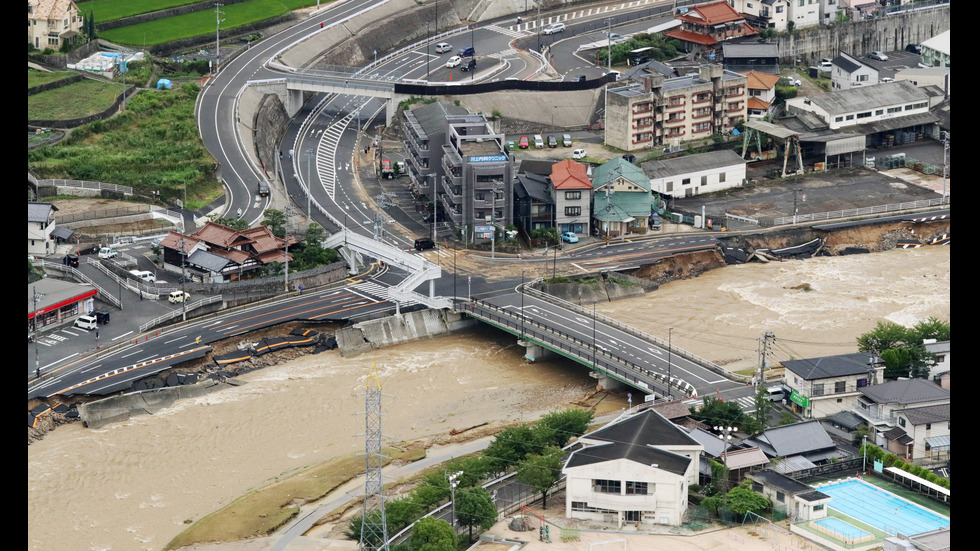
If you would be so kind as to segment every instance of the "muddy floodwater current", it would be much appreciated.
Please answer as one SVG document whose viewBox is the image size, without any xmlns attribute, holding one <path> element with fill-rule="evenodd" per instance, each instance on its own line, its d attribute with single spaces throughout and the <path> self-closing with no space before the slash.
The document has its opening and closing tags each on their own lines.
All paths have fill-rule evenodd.
<svg viewBox="0 0 980 551">
<path fill-rule="evenodd" d="M 384 393 L 384 433 L 396 441 L 432 437 L 485 422 L 532 420 L 543 411 L 560 407 L 588 393 L 595 385 L 583 368 L 559 358 L 529 365 L 513 337 L 485 327 L 344 359 L 336 352 L 308 356 L 245 375 L 247 384 L 198 399 L 186 399 L 167 411 L 94 430 L 75 424 L 60 427 L 28 448 L 28 549 L 158 550 L 192 522 L 284 473 L 363 449 L 363 389 L 372 363 L 379 371 Z M 855 352 L 854 338 L 884 320 L 910 325 L 929 316 L 950 319 L 950 265 L 949 246 L 722 268 L 693 279 L 671 283 L 643 297 L 597 305 L 597 310 L 734 370 L 751 367 L 757 359 L 757 340 L 768 330 L 775 335 L 775 360 Z"/>
</svg>

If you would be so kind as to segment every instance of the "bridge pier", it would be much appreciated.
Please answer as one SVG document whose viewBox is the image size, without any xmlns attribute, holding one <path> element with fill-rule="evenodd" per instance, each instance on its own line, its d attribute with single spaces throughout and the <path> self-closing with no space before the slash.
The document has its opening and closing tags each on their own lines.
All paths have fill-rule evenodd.
<svg viewBox="0 0 980 551">
<path fill-rule="evenodd" d="M 518 339 L 518 345 L 525 347 L 526 352 L 524 357 L 533 362 L 550 357 L 554 353 L 549 350 L 532 342 L 521 339 Z"/>
<path fill-rule="evenodd" d="M 625 384 L 618 380 L 598 371 L 590 371 L 590 377 L 591 377 L 597 380 L 597 387 L 600 387 L 604 390 L 616 390 L 626 388 Z"/>
</svg>

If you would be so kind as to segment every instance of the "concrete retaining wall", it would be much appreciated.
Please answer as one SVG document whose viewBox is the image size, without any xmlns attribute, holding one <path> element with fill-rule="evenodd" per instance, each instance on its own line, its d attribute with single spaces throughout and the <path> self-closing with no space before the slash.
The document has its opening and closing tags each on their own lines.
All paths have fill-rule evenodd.
<svg viewBox="0 0 980 551">
<path fill-rule="evenodd" d="M 466 319 L 462 314 L 448 310 L 427 309 L 359 323 L 352 326 L 343 328 L 336 333 L 337 343 L 342 355 L 348 357 L 372 350 L 401 343 L 424 339 L 457 331 L 477 324 L 476 320 Z"/>
<path fill-rule="evenodd" d="M 174 387 L 168 387 L 146 392 L 117 396 L 86 404 L 78 405 L 79 417 L 88 428 L 99 428 L 108 424 L 129 420 L 133 415 L 154 414 L 171 406 L 179 399 L 199 397 L 212 392 L 228 388 L 229 384 L 211 380 L 207 380 L 197 384 Z"/>
<path fill-rule="evenodd" d="M 646 280 L 615 272 L 605 272 L 601 274 L 584 275 L 573 279 L 580 280 L 597 279 L 590 283 L 575 282 L 565 283 L 541 284 L 539 290 L 548 294 L 579 305 L 612 301 L 644 295 L 648 291 L 654 290 L 659 286 Z"/>
</svg>

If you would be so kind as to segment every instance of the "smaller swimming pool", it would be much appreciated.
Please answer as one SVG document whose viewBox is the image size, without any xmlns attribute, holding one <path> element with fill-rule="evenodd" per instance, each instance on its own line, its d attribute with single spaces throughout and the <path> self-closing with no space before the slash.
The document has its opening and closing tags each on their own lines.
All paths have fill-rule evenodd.
<svg viewBox="0 0 980 551">
<path fill-rule="evenodd" d="M 872 534 L 855 526 L 837 518 L 827 517 L 815 521 L 811 524 L 819 531 L 832 536 L 836 539 L 849 543 L 853 543 L 874 539 Z"/>
</svg>

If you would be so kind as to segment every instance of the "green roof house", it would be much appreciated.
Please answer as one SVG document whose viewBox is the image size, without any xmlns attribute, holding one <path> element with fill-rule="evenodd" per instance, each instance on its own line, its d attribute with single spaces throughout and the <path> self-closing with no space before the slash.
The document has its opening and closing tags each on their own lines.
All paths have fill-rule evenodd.
<svg viewBox="0 0 980 551">
<path fill-rule="evenodd" d="M 616 158 L 595 168 L 593 179 L 593 184 L 595 189 L 593 215 L 601 235 L 612 237 L 637 233 L 645 233 L 651 211 L 652 196 L 649 179 L 640 168 L 622 158 Z"/>
</svg>

